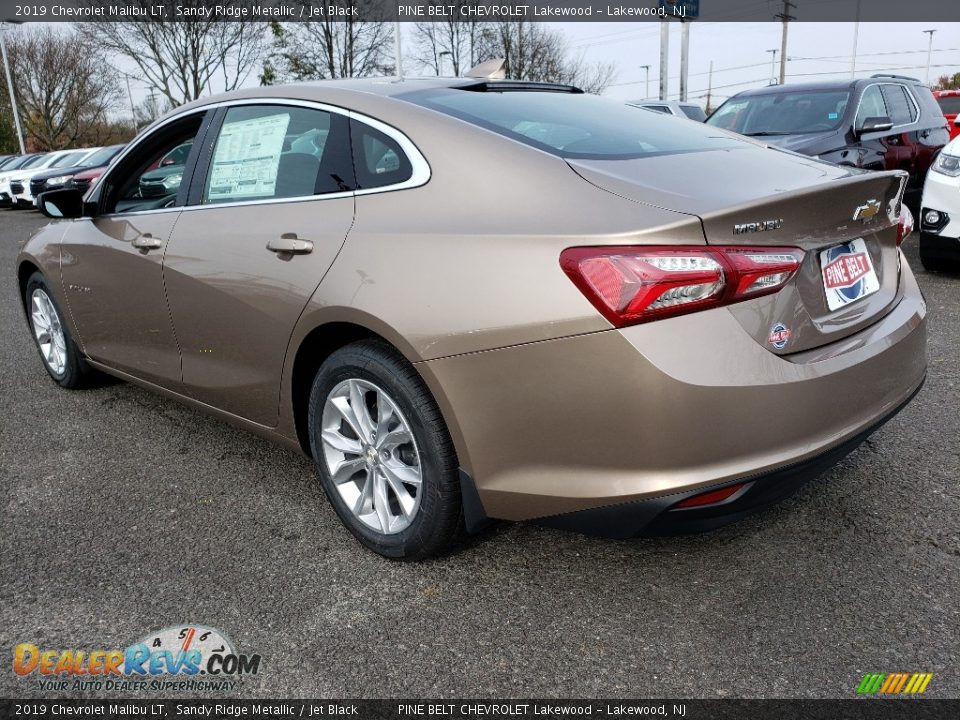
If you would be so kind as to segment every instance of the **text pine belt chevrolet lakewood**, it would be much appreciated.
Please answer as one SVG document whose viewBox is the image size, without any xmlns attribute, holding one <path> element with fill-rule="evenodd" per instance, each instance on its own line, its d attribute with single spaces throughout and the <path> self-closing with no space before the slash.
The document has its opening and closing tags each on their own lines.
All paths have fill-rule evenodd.
<svg viewBox="0 0 960 720">
<path fill-rule="evenodd" d="M 455 79 L 338 81 L 244 90 L 187 104 L 155 123 L 126 148 L 88 194 L 65 188 L 40 195 L 42 212 L 59 218 L 29 239 L 18 258 L 19 283 L 27 318 L 47 371 L 62 387 L 77 388 L 102 371 L 162 392 L 312 455 L 328 498 L 344 523 L 363 544 L 388 557 L 416 559 L 436 554 L 489 519 L 530 520 L 621 537 L 715 527 L 783 497 L 857 446 L 915 395 L 925 378 L 925 304 L 899 245 L 913 222 L 901 206 L 905 174 L 845 168 L 772 148 L 724 130 L 617 104 L 565 86 L 468 77 Z M 167 195 L 142 197 L 140 178 L 187 142 L 190 146 Z"/>
</svg>

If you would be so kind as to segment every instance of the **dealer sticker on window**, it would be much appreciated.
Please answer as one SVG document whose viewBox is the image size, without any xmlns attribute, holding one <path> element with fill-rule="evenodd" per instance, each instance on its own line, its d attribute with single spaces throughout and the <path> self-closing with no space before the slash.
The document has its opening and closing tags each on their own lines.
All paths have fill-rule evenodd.
<svg viewBox="0 0 960 720">
<path fill-rule="evenodd" d="M 832 247 L 820 253 L 820 261 L 824 286 L 828 308 L 833 311 L 874 293 L 881 287 L 864 240 L 858 238 L 846 243 Z"/>
</svg>

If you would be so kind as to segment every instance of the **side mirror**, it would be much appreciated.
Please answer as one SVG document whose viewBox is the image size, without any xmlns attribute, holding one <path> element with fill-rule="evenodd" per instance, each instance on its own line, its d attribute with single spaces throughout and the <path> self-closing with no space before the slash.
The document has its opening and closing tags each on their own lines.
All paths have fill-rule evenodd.
<svg viewBox="0 0 960 720">
<path fill-rule="evenodd" d="M 893 127 L 893 122 L 889 117 L 883 116 L 877 116 L 873 117 L 867 117 L 864 121 L 863 125 L 857 130 L 857 135 L 861 135 L 873 132 L 880 132 L 888 130 Z"/>
<path fill-rule="evenodd" d="M 84 206 L 83 200 L 84 194 L 81 190 L 74 188 L 64 188 L 40 193 L 37 198 L 37 207 L 43 215 L 54 219 L 79 218 L 83 216 Z"/>
</svg>

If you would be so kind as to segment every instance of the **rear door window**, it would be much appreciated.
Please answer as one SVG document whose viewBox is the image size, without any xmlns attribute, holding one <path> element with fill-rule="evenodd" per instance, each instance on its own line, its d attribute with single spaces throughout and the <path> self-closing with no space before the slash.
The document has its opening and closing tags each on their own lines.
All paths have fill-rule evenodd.
<svg viewBox="0 0 960 720">
<path fill-rule="evenodd" d="M 202 198 L 202 203 L 213 203 L 296 198 L 353 190 L 353 172 L 349 151 L 348 121 L 344 116 L 313 108 L 277 105 L 249 106 L 232 107 L 227 111 L 215 142 Z"/>
<path fill-rule="evenodd" d="M 891 121 L 896 125 L 908 124 L 916 121 L 916 109 L 910 97 L 908 96 L 906 88 L 897 84 L 888 84 L 881 86 L 881 89 Z"/>
</svg>

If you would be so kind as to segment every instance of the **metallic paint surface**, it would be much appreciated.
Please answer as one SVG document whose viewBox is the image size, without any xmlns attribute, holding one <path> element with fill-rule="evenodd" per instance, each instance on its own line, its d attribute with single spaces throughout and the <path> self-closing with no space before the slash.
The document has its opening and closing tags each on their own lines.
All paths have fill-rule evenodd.
<svg viewBox="0 0 960 720">
<path fill-rule="evenodd" d="M 340 198 L 222 208 L 207 207 L 52 223 L 27 242 L 19 260 L 42 269 L 74 335 L 94 366 L 174 397 L 292 447 L 298 447 L 292 364 L 310 333 L 347 322 L 388 339 L 418 370 L 439 402 L 463 468 L 473 477 L 487 515 L 516 521 L 662 495 L 775 469 L 820 452 L 858 433 L 911 394 L 925 373 L 925 306 L 909 268 L 895 247 L 895 217 L 884 211 L 867 223 L 852 223 L 852 211 L 868 197 L 897 201 L 899 173 L 866 174 L 746 143 L 743 150 L 662 157 L 616 167 L 579 166 L 461 121 L 389 97 L 406 90 L 462 82 L 446 81 L 359 81 L 250 89 L 194 103 L 176 112 L 239 98 L 286 98 L 316 101 L 355 110 L 401 129 L 430 162 L 431 180 L 419 187 Z M 563 273 L 558 262 L 562 249 L 584 245 L 700 245 L 708 243 L 799 246 L 808 252 L 799 275 L 784 292 L 734 305 L 615 331 Z M 881 281 L 881 291 L 835 313 L 826 313 L 817 260 L 818 251 L 854 236 L 864 236 Z M 283 259 L 265 249 L 268 240 L 290 231 L 314 243 L 313 253 Z M 785 218 L 781 229 L 733 238 L 733 225 L 770 217 Z M 791 342 L 780 352 L 766 344 L 772 318 L 790 322 Z M 164 248 L 143 253 L 129 244 L 144 231 L 162 239 Z"/>
</svg>

